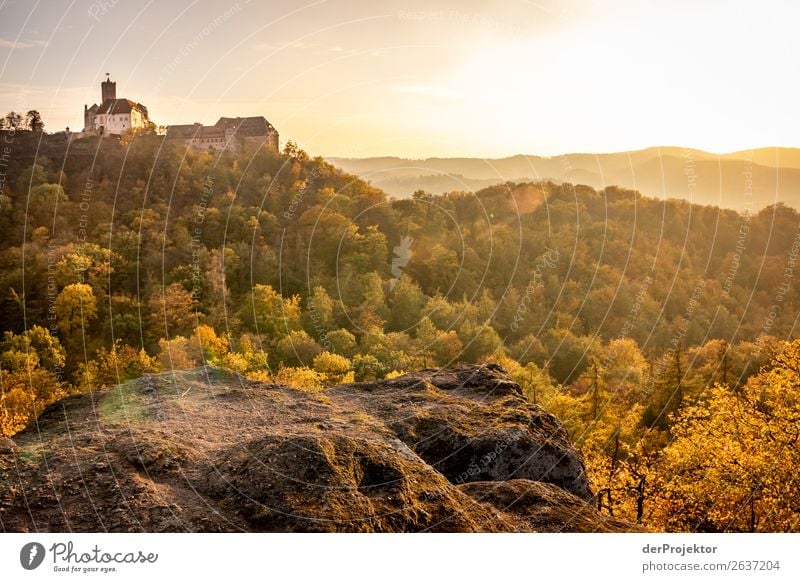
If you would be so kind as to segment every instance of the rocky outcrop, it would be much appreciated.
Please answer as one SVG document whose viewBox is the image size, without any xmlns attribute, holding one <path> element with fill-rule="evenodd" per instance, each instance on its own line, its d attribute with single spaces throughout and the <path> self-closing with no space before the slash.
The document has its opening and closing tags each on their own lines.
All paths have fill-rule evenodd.
<svg viewBox="0 0 800 582">
<path fill-rule="evenodd" d="M 317 393 L 251 381 L 213 367 L 149 376 L 100 392 L 72 397 L 50 406 L 27 430 L 0 442 L 0 529 L 7 531 L 475 531 L 626 531 L 631 525 L 603 517 L 587 503 L 591 498 L 582 461 L 557 419 L 523 399 L 519 387 L 494 365 L 424 371 L 384 381 L 336 386 Z"/>
<path fill-rule="evenodd" d="M 517 531 L 558 532 L 608 532 L 631 531 L 634 525 L 612 517 L 601 515 L 591 506 L 560 488 L 552 484 L 522 479 L 514 479 L 509 481 L 491 482 L 484 481 L 469 483 L 457 487 L 460 491 L 506 516 L 507 520 L 517 524 Z"/>
<path fill-rule="evenodd" d="M 524 399 L 520 387 L 506 376 L 499 366 L 490 364 L 485 366 L 468 366 L 440 371 L 428 370 L 377 383 L 343 385 L 330 389 L 327 393 L 333 401 L 349 407 L 357 408 L 381 421 L 389 430 L 452 483 L 457 484 L 476 481 L 502 481 L 510 479 L 525 479 L 552 483 L 586 500 L 592 497 L 585 475 L 582 461 L 557 419 Z"/>
</svg>

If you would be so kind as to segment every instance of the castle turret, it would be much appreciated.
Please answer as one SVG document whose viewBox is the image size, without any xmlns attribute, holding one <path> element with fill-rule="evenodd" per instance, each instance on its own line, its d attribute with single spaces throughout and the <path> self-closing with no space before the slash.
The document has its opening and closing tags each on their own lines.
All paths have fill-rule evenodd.
<svg viewBox="0 0 800 582">
<path fill-rule="evenodd" d="M 101 83 L 102 101 L 103 102 L 110 100 L 116 100 L 116 82 L 110 82 L 110 74 L 106 73 L 107 77 L 106 81 Z"/>
</svg>

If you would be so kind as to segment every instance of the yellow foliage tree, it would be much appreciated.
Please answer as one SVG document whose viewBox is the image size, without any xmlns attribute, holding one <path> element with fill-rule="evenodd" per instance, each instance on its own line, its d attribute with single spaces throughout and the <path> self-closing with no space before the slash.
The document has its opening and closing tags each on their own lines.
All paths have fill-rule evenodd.
<svg viewBox="0 0 800 582">
<path fill-rule="evenodd" d="M 109 351 L 101 347 L 94 359 L 79 365 L 79 387 L 85 390 L 119 384 L 148 373 L 157 372 L 158 368 L 157 359 L 148 355 L 143 349 L 137 350 L 131 346 L 122 344 L 121 340 L 117 340 Z"/>
<path fill-rule="evenodd" d="M 354 381 L 354 375 L 351 362 L 343 356 L 326 351 L 316 356 L 313 361 L 313 369 L 321 376 L 322 380 L 325 385 L 334 385 Z"/>
<path fill-rule="evenodd" d="M 68 337 L 74 336 L 77 332 L 86 328 L 88 324 L 97 317 L 97 308 L 96 299 L 92 287 L 84 283 L 76 283 L 67 286 L 60 292 L 55 301 L 54 309 L 58 320 L 58 329 Z"/>
<path fill-rule="evenodd" d="M 313 392 L 320 391 L 325 387 L 319 373 L 307 367 L 284 367 L 279 370 L 275 377 L 275 381 L 279 384 L 284 384 L 299 389 Z"/>
<path fill-rule="evenodd" d="M 228 340 L 224 337 L 219 337 L 211 326 L 205 325 L 200 325 L 195 329 L 194 338 L 202 351 L 205 360 L 211 363 L 216 363 L 222 360 L 228 352 L 229 345 Z"/>
<path fill-rule="evenodd" d="M 783 350 L 773 361 L 771 367 L 752 377 L 739 392 L 719 385 L 713 388 L 707 399 L 684 409 L 672 429 L 674 440 L 666 447 L 657 485 L 653 523 L 658 528 L 682 531 L 800 531 L 800 482 L 797 478 L 797 468 L 800 464 L 800 340 L 783 344 Z"/>
<path fill-rule="evenodd" d="M 68 394 L 68 386 L 61 381 L 65 357 L 64 351 L 58 340 L 42 327 L 36 326 L 20 334 L 5 332 L 3 340 L 0 344 L 0 436 L 9 436 L 21 430 L 48 405 Z"/>
</svg>

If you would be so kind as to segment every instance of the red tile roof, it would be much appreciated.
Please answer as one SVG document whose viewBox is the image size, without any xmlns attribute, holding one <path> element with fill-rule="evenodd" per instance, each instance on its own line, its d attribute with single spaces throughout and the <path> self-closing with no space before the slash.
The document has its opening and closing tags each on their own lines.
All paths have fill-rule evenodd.
<svg viewBox="0 0 800 582">
<path fill-rule="evenodd" d="M 136 109 L 147 117 L 147 109 L 142 105 L 127 99 L 118 99 L 114 100 L 107 100 L 97 109 L 96 114 L 127 114 Z"/>
</svg>

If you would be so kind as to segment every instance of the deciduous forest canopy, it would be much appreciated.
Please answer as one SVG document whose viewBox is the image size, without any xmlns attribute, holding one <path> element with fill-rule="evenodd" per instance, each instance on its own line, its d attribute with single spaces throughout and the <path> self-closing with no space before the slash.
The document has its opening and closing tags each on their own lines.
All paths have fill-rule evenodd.
<svg viewBox="0 0 800 582">
<path fill-rule="evenodd" d="M 0 434 L 8 436 L 22 429 L 43 407 L 67 395 L 119 383 L 149 371 L 188 368 L 207 361 L 247 376 L 314 390 L 345 381 L 374 379 L 462 362 L 498 362 L 510 373 L 531 400 L 559 416 L 583 451 L 599 510 L 662 531 L 786 531 L 800 528 L 798 467 L 800 345 L 792 341 L 799 306 L 794 277 L 800 244 L 798 211 L 778 203 L 751 215 L 675 200 L 658 200 L 629 189 L 550 183 L 505 183 L 474 192 L 416 193 L 411 199 L 391 200 L 379 189 L 290 144 L 280 154 L 262 150 L 241 154 L 184 151 L 153 135 L 124 140 L 89 138 L 70 143 L 38 132 L 2 132 L 9 151 L 0 201 L 0 383 Z"/>
</svg>

